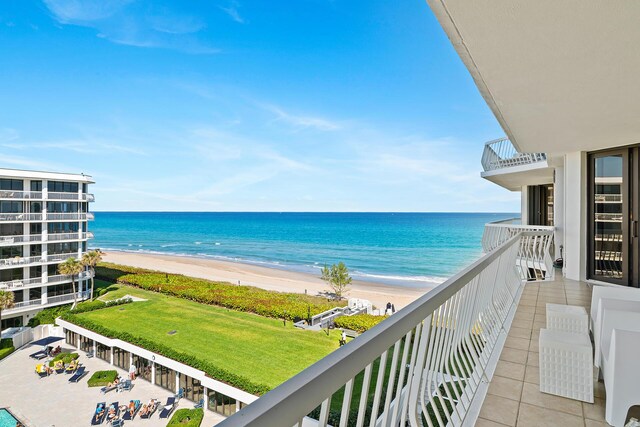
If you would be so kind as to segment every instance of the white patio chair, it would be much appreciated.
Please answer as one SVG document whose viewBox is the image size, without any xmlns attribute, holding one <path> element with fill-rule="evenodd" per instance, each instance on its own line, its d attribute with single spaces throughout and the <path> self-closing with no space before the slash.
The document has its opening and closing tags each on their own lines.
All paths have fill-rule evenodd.
<svg viewBox="0 0 640 427">
<path fill-rule="evenodd" d="M 593 333 L 595 350 L 594 365 L 600 369 L 601 365 L 602 355 L 609 351 L 612 329 L 619 328 L 640 328 L 640 302 L 634 301 L 625 301 L 616 299 L 602 298 L 598 301 L 596 321 Z M 630 325 L 639 325 L 634 327 Z"/>
<path fill-rule="evenodd" d="M 616 299 L 628 301 L 640 301 L 640 289 L 620 286 L 611 286 L 597 285 L 592 288 L 591 310 L 590 308 L 591 327 L 593 332 L 597 319 L 598 301 L 602 298 Z"/>
<path fill-rule="evenodd" d="M 606 392 L 605 420 L 614 427 L 624 427 L 628 411 L 631 406 L 640 404 L 640 374 L 638 354 L 640 354 L 640 325 L 635 324 L 639 330 L 613 329 L 611 334 L 609 350 L 603 356 L 602 362 Z"/>
</svg>

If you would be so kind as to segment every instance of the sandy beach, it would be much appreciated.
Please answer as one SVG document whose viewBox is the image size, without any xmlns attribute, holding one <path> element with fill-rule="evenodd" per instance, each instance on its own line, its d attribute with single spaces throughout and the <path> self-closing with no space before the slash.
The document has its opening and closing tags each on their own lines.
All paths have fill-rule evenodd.
<svg viewBox="0 0 640 427">
<path fill-rule="evenodd" d="M 328 291 L 328 287 L 320 278 L 309 274 L 282 270 L 247 264 L 216 260 L 168 255 L 134 253 L 109 251 L 103 257 L 104 261 L 113 263 L 213 280 L 249 285 L 275 291 L 304 293 L 305 291 L 313 295 Z M 396 309 L 402 308 L 432 288 L 414 288 L 386 285 L 372 282 L 354 281 L 347 297 L 365 298 L 378 307 L 384 307 L 388 301 L 395 304 Z"/>
</svg>

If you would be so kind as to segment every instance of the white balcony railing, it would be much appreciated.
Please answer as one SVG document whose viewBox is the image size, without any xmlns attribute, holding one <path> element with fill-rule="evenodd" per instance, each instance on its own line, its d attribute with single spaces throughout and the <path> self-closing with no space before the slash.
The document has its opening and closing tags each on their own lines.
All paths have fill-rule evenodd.
<svg viewBox="0 0 640 427">
<path fill-rule="evenodd" d="M 0 221 L 10 222 L 13 221 L 20 221 L 18 222 L 27 221 L 42 221 L 43 217 L 43 213 L 0 213 Z"/>
<path fill-rule="evenodd" d="M 465 269 L 367 332 L 327 356 L 221 423 L 220 427 L 258 426 L 263 427 L 302 426 L 304 418 L 311 418 L 304 425 L 331 426 L 455 426 L 474 423 L 515 311 L 528 271 L 517 262 L 521 247 L 542 244 L 541 235 L 548 235 L 549 231 L 535 232 L 521 231 Z"/>
<path fill-rule="evenodd" d="M 12 246 L 27 243 L 52 241 L 69 240 L 85 240 L 94 238 L 94 234 L 91 232 L 76 233 L 49 233 L 45 239 L 43 235 L 38 234 L 30 235 L 22 235 L 0 236 L 0 246 Z"/>
<path fill-rule="evenodd" d="M 24 243 L 37 242 L 42 241 L 42 235 L 38 234 L 33 235 L 18 235 L 4 236 L 0 236 L 0 246 L 10 246 Z"/>
<path fill-rule="evenodd" d="M 0 282 L 0 290 L 16 290 L 36 285 L 48 285 L 69 282 L 73 279 L 70 275 L 54 275 L 49 277 L 45 280 L 43 277 L 38 277 L 26 279 L 18 279 Z M 78 275 L 77 280 L 82 280 L 93 277 L 92 275 L 88 270 Z"/>
<path fill-rule="evenodd" d="M 66 220 L 75 220 L 80 221 L 91 220 L 95 219 L 92 213 L 71 212 L 69 213 L 47 213 L 45 218 L 49 221 Z"/>
<path fill-rule="evenodd" d="M 485 172 L 492 171 L 504 168 L 532 164 L 546 161 L 546 153 L 519 153 L 508 138 L 502 138 L 496 140 L 490 141 L 486 143 L 484 149 L 481 161 L 483 168 Z"/>
<path fill-rule="evenodd" d="M 51 192 L 33 191 L 11 190 L 0 190 L 0 199 L 18 199 L 41 200 L 72 200 L 93 202 L 95 199 L 94 195 L 90 193 L 64 192 Z"/>
<path fill-rule="evenodd" d="M 68 302 L 73 301 L 74 297 L 73 293 L 68 294 L 56 296 L 47 298 L 46 303 L 43 304 L 41 299 L 37 299 L 28 301 L 19 302 L 14 304 L 14 306 L 10 309 L 3 310 L 3 314 L 12 314 L 18 311 L 35 306 L 45 306 L 54 305 L 63 302 Z M 77 292 L 77 300 L 80 301 L 89 298 L 90 291 L 83 292 Z"/>
<path fill-rule="evenodd" d="M 0 199 L 31 199 L 29 200 L 36 199 L 43 199 L 43 193 L 38 191 L 33 191 L 35 192 L 30 191 L 12 190 L 0 190 Z"/>
<path fill-rule="evenodd" d="M 554 227 L 550 226 L 520 225 L 520 217 L 511 219 L 493 222 L 485 225 L 482 241 L 483 252 L 487 253 L 499 247 L 506 241 L 521 232 L 525 231 L 535 233 L 537 241 L 533 242 L 524 240 L 519 251 L 517 261 L 523 270 L 527 269 L 526 280 L 552 280 L 554 277 L 553 258 L 554 250 L 553 240 L 554 232 Z"/>
<path fill-rule="evenodd" d="M 89 232 L 84 232 L 80 233 L 77 232 L 73 233 L 48 233 L 47 241 L 73 240 L 82 240 L 89 239 L 93 238 L 93 233 Z"/>
</svg>

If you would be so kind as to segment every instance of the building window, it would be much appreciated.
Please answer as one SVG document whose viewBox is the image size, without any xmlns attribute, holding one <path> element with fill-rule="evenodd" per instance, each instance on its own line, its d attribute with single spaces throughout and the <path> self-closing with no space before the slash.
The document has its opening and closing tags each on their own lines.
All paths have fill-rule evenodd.
<svg viewBox="0 0 640 427">
<path fill-rule="evenodd" d="M 20 314 L 20 316 L 6 319 L 3 318 L 1 324 L 0 329 L 3 330 L 9 328 L 18 327 L 22 327 L 23 325 L 23 318 Z"/>
<path fill-rule="evenodd" d="M 130 366 L 130 353 L 124 350 L 117 347 L 113 347 L 114 360 L 114 364 L 119 367 L 125 370 L 128 370 Z"/>
<path fill-rule="evenodd" d="M 93 340 L 83 336 L 80 336 L 80 350 L 86 352 L 91 352 L 93 349 Z"/>
<path fill-rule="evenodd" d="M 56 222 L 48 224 L 48 234 L 69 233 L 74 233 L 79 231 L 79 222 Z"/>
<path fill-rule="evenodd" d="M 71 202 L 57 201 L 55 202 L 47 202 L 47 209 L 48 213 L 75 213 L 79 212 L 79 202 Z"/>
<path fill-rule="evenodd" d="M 198 402 L 204 395 L 204 389 L 199 380 L 195 379 L 184 374 L 180 374 L 180 388 L 183 389 L 184 397 L 194 402 Z"/>
<path fill-rule="evenodd" d="M 15 291 L 14 293 L 13 291 L 14 297 L 14 303 L 24 302 L 24 291 Z"/>
<path fill-rule="evenodd" d="M 23 202 L 11 201 L 0 201 L 0 213 L 23 213 Z"/>
<path fill-rule="evenodd" d="M 11 258 L 22 257 L 23 253 L 22 251 L 22 247 L 14 246 L 10 247 L 4 247 L 0 248 L 0 259 L 7 259 Z"/>
<path fill-rule="evenodd" d="M 77 193 L 79 188 L 78 183 L 74 182 L 54 181 L 48 181 L 48 192 L 56 192 Z"/>
<path fill-rule="evenodd" d="M 65 340 L 66 344 L 76 347 L 77 345 L 77 340 L 78 334 L 67 329 L 65 329 Z"/>
<path fill-rule="evenodd" d="M 96 357 L 109 363 L 111 362 L 111 356 L 110 347 L 98 342 L 96 342 Z"/>
<path fill-rule="evenodd" d="M 0 236 L 9 236 L 22 235 L 23 233 L 23 224 L 0 224 Z"/>
<path fill-rule="evenodd" d="M 21 268 L 12 268 L 14 269 L 0 270 L 0 282 L 10 281 L 15 280 L 19 280 L 23 278 L 23 269 Z"/>
<path fill-rule="evenodd" d="M 42 203 L 40 202 L 30 202 L 30 212 L 33 213 L 42 213 Z"/>
<path fill-rule="evenodd" d="M 71 283 L 67 283 L 63 284 L 50 286 L 47 287 L 47 295 L 48 297 L 64 295 L 71 294 L 73 293 L 73 287 Z"/>
<path fill-rule="evenodd" d="M 0 190 L 7 190 L 22 191 L 23 189 L 23 182 L 22 180 L 10 179 L 0 179 Z"/>
<path fill-rule="evenodd" d="M 151 362 L 144 358 L 133 354 L 133 363 L 136 368 L 136 375 L 138 378 L 142 378 L 147 381 L 151 382 L 152 373 Z"/>
<path fill-rule="evenodd" d="M 49 255 L 74 253 L 78 251 L 79 246 L 78 242 L 63 242 L 61 243 L 47 244 L 48 253 Z"/>
<path fill-rule="evenodd" d="M 219 392 L 211 391 L 209 395 L 208 408 L 211 410 L 220 414 L 228 416 L 234 414 L 236 411 L 236 400 Z"/>
<path fill-rule="evenodd" d="M 39 192 L 42 191 L 42 181 L 38 180 L 36 181 L 31 181 L 30 185 L 31 191 L 35 192 Z"/>
<path fill-rule="evenodd" d="M 42 293 L 41 290 L 42 288 L 40 287 L 36 287 L 38 288 L 30 288 L 29 291 L 29 300 L 31 301 L 36 300 L 40 300 L 41 298 Z"/>
<path fill-rule="evenodd" d="M 176 372 L 162 365 L 156 364 L 155 380 L 155 384 L 159 386 L 172 392 L 176 392 L 176 382 L 175 384 L 176 376 Z"/>
</svg>

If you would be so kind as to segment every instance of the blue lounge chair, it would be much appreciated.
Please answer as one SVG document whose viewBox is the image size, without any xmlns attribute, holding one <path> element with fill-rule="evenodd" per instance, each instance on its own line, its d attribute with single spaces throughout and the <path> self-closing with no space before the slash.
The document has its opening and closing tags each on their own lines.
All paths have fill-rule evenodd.
<svg viewBox="0 0 640 427">
<path fill-rule="evenodd" d="M 184 395 L 184 388 L 179 388 L 179 390 L 177 394 L 175 396 L 176 400 L 180 400 Z"/>
<path fill-rule="evenodd" d="M 101 402 L 96 405 L 96 409 L 92 417 L 91 424 L 92 425 L 101 425 L 104 420 L 106 416 L 106 402 Z"/>
<path fill-rule="evenodd" d="M 105 394 L 109 392 L 110 391 L 114 390 L 118 388 L 118 384 L 115 384 L 109 387 L 105 386 L 100 389 L 100 392 L 103 394 Z"/>
<path fill-rule="evenodd" d="M 74 374 L 68 381 L 70 382 L 77 383 L 83 376 L 87 374 L 87 373 L 84 366 L 82 366 L 78 368 Z"/>
<path fill-rule="evenodd" d="M 133 400 L 134 405 L 134 409 L 133 414 L 131 413 L 129 408 L 125 411 L 122 417 L 123 420 L 133 420 L 135 417 L 141 406 L 141 404 L 140 400 Z"/>
<path fill-rule="evenodd" d="M 156 400 L 158 399 L 153 399 L 154 403 L 150 402 L 146 405 L 152 405 L 148 411 L 147 413 L 139 415 L 141 419 L 149 419 L 157 409 L 160 403 Z"/>
<path fill-rule="evenodd" d="M 40 350 L 36 352 L 29 355 L 30 358 L 33 358 L 37 360 L 40 360 L 47 357 L 48 353 L 44 350 Z"/>
<path fill-rule="evenodd" d="M 194 409 L 203 408 L 204 404 L 204 398 L 201 398 L 198 403 L 194 404 Z"/>
<path fill-rule="evenodd" d="M 121 427 L 124 425 L 124 421 L 120 418 L 116 418 L 118 419 L 114 419 L 111 423 L 111 427 Z"/>
<path fill-rule="evenodd" d="M 119 406 L 119 402 L 112 402 L 110 406 L 108 407 L 106 416 L 107 422 L 111 422 L 111 420 L 117 418 L 119 414 L 120 411 Z M 113 407 L 113 412 L 111 415 L 110 413 L 112 409 Z"/>
<path fill-rule="evenodd" d="M 160 413 L 159 417 L 162 418 L 168 418 L 170 414 L 171 414 L 175 407 L 175 397 L 168 397 L 165 405 Z"/>
</svg>

